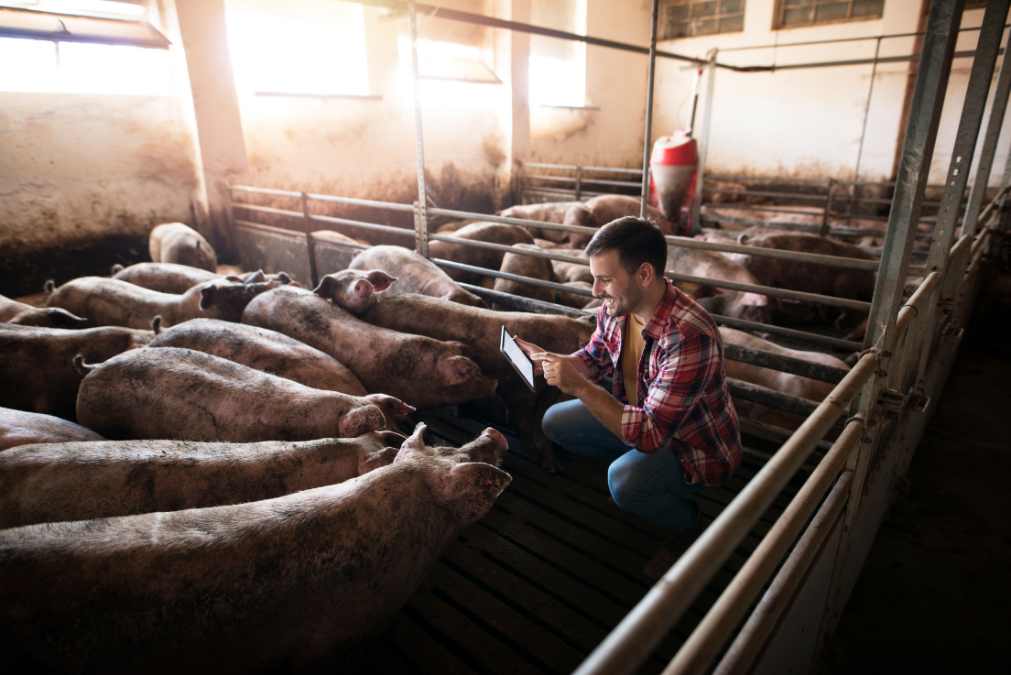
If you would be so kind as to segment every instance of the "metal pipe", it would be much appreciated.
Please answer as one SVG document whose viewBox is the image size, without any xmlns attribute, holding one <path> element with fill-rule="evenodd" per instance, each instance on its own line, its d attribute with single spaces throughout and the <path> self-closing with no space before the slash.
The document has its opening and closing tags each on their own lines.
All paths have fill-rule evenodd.
<svg viewBox="0 0 1011 675">
<path fill-rule="evenodd" d="M 641 169 L 633 169 L 609 167 L 582 166 L 580 165 L 564 165 L 528 162 L 524 164 L 525 167 L 563 169 L 573 170 L 579 166 L 585 171 L 592 171 L 605 172 L 633 174 L 637 175 L 641 174 Z"/>
<path fill-rule="evenodd" d="M 595 313 L 565 306 L 532 299 L 465 283 L 459 283 L 460 286 L 484 299 L 522 311 L 544 314 L 560 314 L 577 319 L 589 316 L 596 317 Z"/>
<path fill-rule="evenodd" d="M 817 409 L 818 403 L 778 391 L 764 386 L 734 378 L 727 377 L 728 389 L 733 397 L 757 403 L 805 417 L 809 416 Z M 836 423 L 840 423 L 846 419 L 844 414 L 837 419 Z"/>
<path fill-rule="evenodd" d="M 583 288 L 571 287 L 556 283 L 522 276 L 465 264 L 436 258 L 431 258 L 432 262 L 441 267 L 476 273 L 485 276 L 509 280 L 540 287 L 548 288 L 558 291 L 585 296 L 589 298 L 593 297 L 592 291 Z"/>
<path fill-rule="evenodd" d="M 879 360 L 877 352 L 871 350 L 861 358 L 853 369 L 769 461 L 645 596 L 575 671 L 575 675 L 626 675 L 634 672 L 687 609 L 779 494 L 858 391 L 876 370 Z"/>
<path fill-rule="evenodd" d="M 714 671 L 714 675 L 742 675 L 750 671 L 752 665 L 771 634 L 779 624 L 779 620 L 793 599 L 798 588 L 832 530 L 848 500 L 854 473 L 847 470 L 841 475 L 830 493 L 762 598 Z"/>
<path fill-rule="evenodd" d="M 825 494 L 829 491 L 850 455 L 859 445 L 864 429 L 864 417 L 858 416 L 849 421 L 839 438 L 747 560 L 662 673 L 662 675 L 686 675 L 703 673 L 718 653 L 755 599 L 805 525 Z M 843 489 L 841 498 L 845 499 L 846 493 Z"/>
<path fill-rule="evenodd" d="M 408 204 L 403 204 L 354 198 L 342 197 L 309 193 L 308 196 L 310 200 L 322 201 L 326 202 L 391 210 L 401 212 L 413 212 L 413 206 Z"/>
<path fill-rule="evenodd" d="M 417 43 L 417 27 L 416 4 L 414 0 L 408 0 L 407 4 L 409 24 L 409 36 L 411 49 L 412 63 L 415 131 L 417 174 L 418 199 L 413 205 L 416 243 L 416 251 L 425 258 L 429 258 L 428 243 L 427 214 L 427 195 L 424 172 L 425 164 L 424 160 L 423 135 L 420 93 L 420 76 Z"/>
<path fill-rule="evenodd" d="M 822 345 L 843 351 L 856 352 L 862 349 L 862 343 L 840 339 L 793 329 L 740 319 L 712 313 L 711 314 L 715 321 L 720 325 L 747 331 L 755 331 L 783 337 L 805 341 L 814 344 Z"/>
<path fill-rule="evenodd" d="M 890 34 L 875 36 L 867 36 L 810 41 L 790 43 L 782 43 L 770 45 L 763 45 L 725 48 L 721 51 L 741 51 L 763 49 L 774 49 L 797 46 L 806 46 L 847 42 L 913 37 L 923 36 L 924 32 L 911 32 L 913 33 Z M 980 30 L 980 27 L 966 27 L 959 29 L 959 32 L 974 31 Z M 1005 28 L 1011 27 L 1010 23 L 1002 27 Z"/>
<path fill-rule="evenodd" d="M 940 281 L 941 275 L 937 272 L 931 272 L 913 294 L 907 303 L 900 308 L 896 321 L 896 340 L 900 340 L 911 323 L 920 313 L 926 300 Z"/>
<path fill-rule="evenodd" d="M 248 186 L 236 185 L 229 185 L 228 188 L 231 191 L 238 191 L 251 193 L 291 197 L 296 198 L 300 198 L 300 192 L 265 188 L 260 188 Z"/>
<path fill-rule="evenodd" d="M 323 235 L 314 232 L 313 237 L 316 242 L 324 242 L 327 244 L 347 248 L 358 250 L 366 250 L 372 247 L 371 246 L 354 242 L 350 242 L 342 240 L 332 239 L 324 235 Z"/>
<path fill-rule="evenodd" d="M 725 343 L 724 348 L 725 358 L 745 363 L 835 384 L 839 382 L 849 371 L 846 369 L 834 367 L 772 352 Z"/>
<path fill-rule="evenodd" d="M 329 216 L 315 215 L 313 219 L 320 222 L 352 226 L 374 231 L 383 232 L 404 236 L 412 236 L 413 231 L 408 229 L 385 225 L 381 225 L 367 222 Z"/>
<path fill-rule="evenodd" d="M 586 259 L 552 253 L 553 249 L 543 251 L 523 248 L 507 245 L 460 238 L 444 235 L 432 235 L 431 240 L 440 241 L 482 249 L 499 251 L 564 262 L 583 265 L 589 265 Z"/>
<path fill-rule="evenodd" d="M 303 219 L 303 213 L 278 208 L 248 204 L 240 202 L 233 203 L 233 208 L 239 208 L 255 212 L 259 212 L 290 217 L 294 218 Z"/>
<path fill-rule="evenodd" d="M 288 236 L 294 239 L 304 239 L 306 234 L 294 230 L 290 230 L 244 220 L 240 219 L 234 219 L 235 226 L 254 231 L 259 231 L 270 234 L 284 236 Z"/>
<path fill-rule="evenodd" d="M 599 179 L 582 178 L 580 183 L 587 184 L 596 184 L 613 186 L 634 187 L 641 187 L 640 182 Z M 568 183 L 577 182 L 578 178 L 563 176 L 525 176 L 523 180 L 540 180 L 550 182 L 564 182 Z M 579 172 L 579 166 L 575 169 Z"/>
<path fill-rule="evenodd" d="M 745 292 L 755 293 L 772 297 L 780 297 L 804 302 L 808 302 L 861 311 L 869 311 L 871 304 L 867 302 L 773 287 L 749 284 L 676 273 L 668 270 L 664 275 L 675 281 L 685 281 L 690 283 Z"/>
<path fill-rule="evenodd" d="M 317 287 L 319 282 L 312 231 L 312 218 L 308 208 L 308 199 L 304 189 L 301 193 L 301 201 L 305 224 L 305 231 L 307 247 L 307 252 L 309 260 L 310 274 L 313 288 Z"/>
<path fill-rule="evenodd" d="M 691 219 L 689 226 L 689 235 L 697 235 L 701 227 L 700 215 L 702 198 L 704 189 L 704 177 L 709 141 L 709 136 L 711 125 L 715 84 L 715 76 L 716 70 L 713 64 L 717 58 L 718 48 L 712 48 L 707 54 L 707 65 L 708 71 L 706 101 L 703 116 L 703 126 L 699 146 L 698 159 L 696 173 L 696 194 L 697 198 L 693 201 Z"/>
<path fill-rule="evenodd" d="M 855 167 L 853 181 L 859 180 L 859 173 L 866 134 L 870 108 L 875 81 L 876 73 L 882 38 L 878 37 L 876 44 L 874 62 L 871 73 L 868 96 L 865 107 L 862 130 Z"/>
<path fill-rule="evenodd" d="M 650 40 L 647 83 L 647 94 L 644 144 L 641 195 L 640 218 L 646 219 L 649 197 L 649 166 L 651 147 L 651 138 L 656 52 L 658 5 L 658 0 L 652 0 Z"/>
</svg>

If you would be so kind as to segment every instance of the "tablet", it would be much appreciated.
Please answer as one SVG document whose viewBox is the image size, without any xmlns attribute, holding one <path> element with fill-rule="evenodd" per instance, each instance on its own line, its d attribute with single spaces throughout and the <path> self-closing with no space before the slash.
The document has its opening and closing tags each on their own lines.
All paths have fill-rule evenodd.
<svg viewBox="0 0 1011 675">
<path fill-rule="evenodd" d="M 503 325 L 501 332 L 500 350 L 530 389 L 535 391 L 534 380 L 534 368 L 533 363 L 530 359 L 515 342 L 513 337 Z"/>
</svg>

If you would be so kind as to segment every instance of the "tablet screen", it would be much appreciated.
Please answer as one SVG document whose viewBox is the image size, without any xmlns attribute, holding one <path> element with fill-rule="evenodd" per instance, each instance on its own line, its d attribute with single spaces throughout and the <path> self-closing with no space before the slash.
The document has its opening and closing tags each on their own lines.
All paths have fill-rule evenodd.
<svg viewBox="0 0 1011 675">
<path fill-rule="evenodd" d="M 504 326 L 502 328 L 500 349 L 527 384 L 532 390 L 534 387 L 534 368 L 532 362 L 516 343 Z"/>
</svg>

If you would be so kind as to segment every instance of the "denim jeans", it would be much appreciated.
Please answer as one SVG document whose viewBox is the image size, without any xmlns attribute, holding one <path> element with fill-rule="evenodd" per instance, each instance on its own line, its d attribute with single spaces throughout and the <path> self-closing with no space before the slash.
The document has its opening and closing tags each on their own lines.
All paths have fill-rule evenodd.
<svg viewBox="0 0 1011 675">
<path fill-rule="evenodd" d="M 547 410 L 542 423 L 545 434 L 551 441 L 573 453 L 611 461 L 608 471 L 608 485 L 613 499 L 620 508 L 674 531 L 684 530 L 692 524 L 696 514 L 690 504 L 683 499 L 682 495 L 698 492 L 706 488 L 702 482 L 690 485 L 685 482 L 685 471 L 672 448 L 663 448 L 649 454 L 630 447 L 606 428 L 585 406 L 579 399 L 558 403 Z"/>
</svg>

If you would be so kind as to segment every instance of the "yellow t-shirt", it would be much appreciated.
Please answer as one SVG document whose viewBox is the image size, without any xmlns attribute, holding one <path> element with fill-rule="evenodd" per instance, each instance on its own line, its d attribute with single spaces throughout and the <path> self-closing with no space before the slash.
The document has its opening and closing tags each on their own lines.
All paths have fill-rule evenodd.
<svg viewBox="0 0 1011 675">
<path fill-rule="evenodd" d="M 622 346 L 621 359 L 621 367 L 628 404 L 634 407 L 638 406 L 637 392 L 638 380 L 638 364 L 644 348 L 645 341 L 641 334 L 646 325 L 639 323 L 634 314 L 629 314 Z"/>
</svg>

